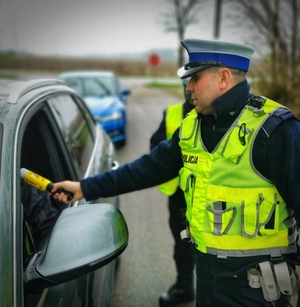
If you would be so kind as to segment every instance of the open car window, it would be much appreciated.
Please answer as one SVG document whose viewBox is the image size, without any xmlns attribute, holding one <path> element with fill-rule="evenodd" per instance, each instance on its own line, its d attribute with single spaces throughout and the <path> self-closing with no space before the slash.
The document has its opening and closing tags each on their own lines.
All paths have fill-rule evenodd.
<svg viewBox="0 0 300 307">
<path fill-rule="evenodd" d="M 46 110 L 40 110 L 30 120 L 25 129 L 22 141 L 21 152 L 21 168 L 25 168 L 38 174 L 43 177 L 48 179 L 53 182 L 64 179 L 75 179 L 71 166 L 67 161 L 68 154 L 65 149 L 53 121 L 48 117 Z M 58 203 L 51 197 L 47 191 L 41 191 L 21 180 L 21 201 L 23 208 L 23 266 L 26 267 L 34 253 L 39 250 L 39 246 L 41 242 L 46 235 L 48 230 L 52 227 L 61 212 L 66 206 Z M 28 306 L 35 306 L 40 297 L 39 293 L 31 293 L 24 285 L 24 297 L 28 302 Z"/>
</svg>

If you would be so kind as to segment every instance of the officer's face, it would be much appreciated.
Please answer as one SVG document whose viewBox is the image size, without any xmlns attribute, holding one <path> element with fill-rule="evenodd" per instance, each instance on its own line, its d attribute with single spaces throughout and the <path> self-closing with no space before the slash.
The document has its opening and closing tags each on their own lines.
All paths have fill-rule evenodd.
<svg viewBox="0 0 300 307">
<path fill-rule="evenodd" d="M 220 96 L 219 83 L 218 70 L 215 68 L 208 68 L 204 70 L 194 74 L 191 78 L 186 88 L 186 91 L 190 92 L 193 100 L 193 103 L 197 112 L 206 115 L 212 114 L 215 115 L 215 112 L 211 105 L 214 100 Z"/>
</svg>

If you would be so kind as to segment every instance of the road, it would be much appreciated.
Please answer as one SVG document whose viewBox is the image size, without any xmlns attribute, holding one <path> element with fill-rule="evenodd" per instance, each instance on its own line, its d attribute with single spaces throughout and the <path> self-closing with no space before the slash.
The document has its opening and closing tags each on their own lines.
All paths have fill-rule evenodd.
<svg viewBox="0 0 300 307">
<path fill-rule="evenodd" d="M 148 189 L 126 194 L 120 196 L 121 209 L 128 223 L 130 237 L 128 247 L 122 255 L 116 275 L 112 307 L 153 307 L 158 306 L 158 298 L 175 280 L 176 276 L 174 262 L 172 256 L 173 241 L 168 223 L 167 197 L 162 194 L 155 187 Z M 162 118 L 162 111 L 170 104 L 178 102 L 178 98 L 165 91 L 156 89 L 148 89 L 137 85 L 132 87 L 132 93 L 128 105 L 128 140 L 126 146 L 117 151 L 117 159 L 121 165 L 134 159 L 149 151 L 149 140 L 151 135 L 157 128 Z M 177 305 L 181 307 L 192 307 L 196 303 L 192 303 Z"/>
</svg>

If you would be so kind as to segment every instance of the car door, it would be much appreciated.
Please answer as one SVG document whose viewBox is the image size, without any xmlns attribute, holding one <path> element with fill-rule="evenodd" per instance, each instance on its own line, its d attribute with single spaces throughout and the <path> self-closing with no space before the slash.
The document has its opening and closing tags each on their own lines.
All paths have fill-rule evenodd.
<svg viewBox="0 0 300 307">
<path fill-rule="evenodd" d="M 114 149 L 108 137 L 95 123 L 84 103 L 75 95 L 67 93 L 52 95 L 41 101 L 35 111 L 24 117 L 24 122 L 27 122 L 22 138 L 21 155 L 21 166 L 34 172 L 54 182 L 64 180 L 79 180 L 85 177 L 90 176 L 109 169 L 114 165 Z M 96 271 L 66 283 L 42 290 L 24 288 L 24 298 L 25 306 L 31 307 L 38 306 L 64 307 L 81 306 L 109 306 L 110 302 L 115 265 L 114 261 Z M 47 230 L 36 249 L 42 248 L 47 240 Z M 118 198 L 111 198 L 104 201 L 118 205 Z M 84 199 L 80 202 L 74 203 L 70 206 L 78 206 L 84 203 Z M 24 245 L 28 240 L 24 236 Z M 25 256 L 27 248 L 23 248 Z M 25 227 L 24 234 L 29 230 Z M 100 198 L 97 202 L 104 202 Z M 34 241 L 29 244 L 35 246 Z"/>
</svg>

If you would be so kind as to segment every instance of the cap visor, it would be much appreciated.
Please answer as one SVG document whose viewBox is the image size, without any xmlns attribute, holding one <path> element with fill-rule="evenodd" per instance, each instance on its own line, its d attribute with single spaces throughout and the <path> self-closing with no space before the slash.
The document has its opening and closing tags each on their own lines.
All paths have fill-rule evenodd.
<svg viewBox="0 0 300 307">
<path fill-rule="evenodd" d="M 194 74 L 205 69 L 216 65 L 202 65 L 204 66 L 199 66 L 191 68 L 187 70 L 184 69 L 184 67 L 181 67 L 177 72 L 178 76 L 182 79 L 184 79 L 190 77 Z"/>
</svg>

